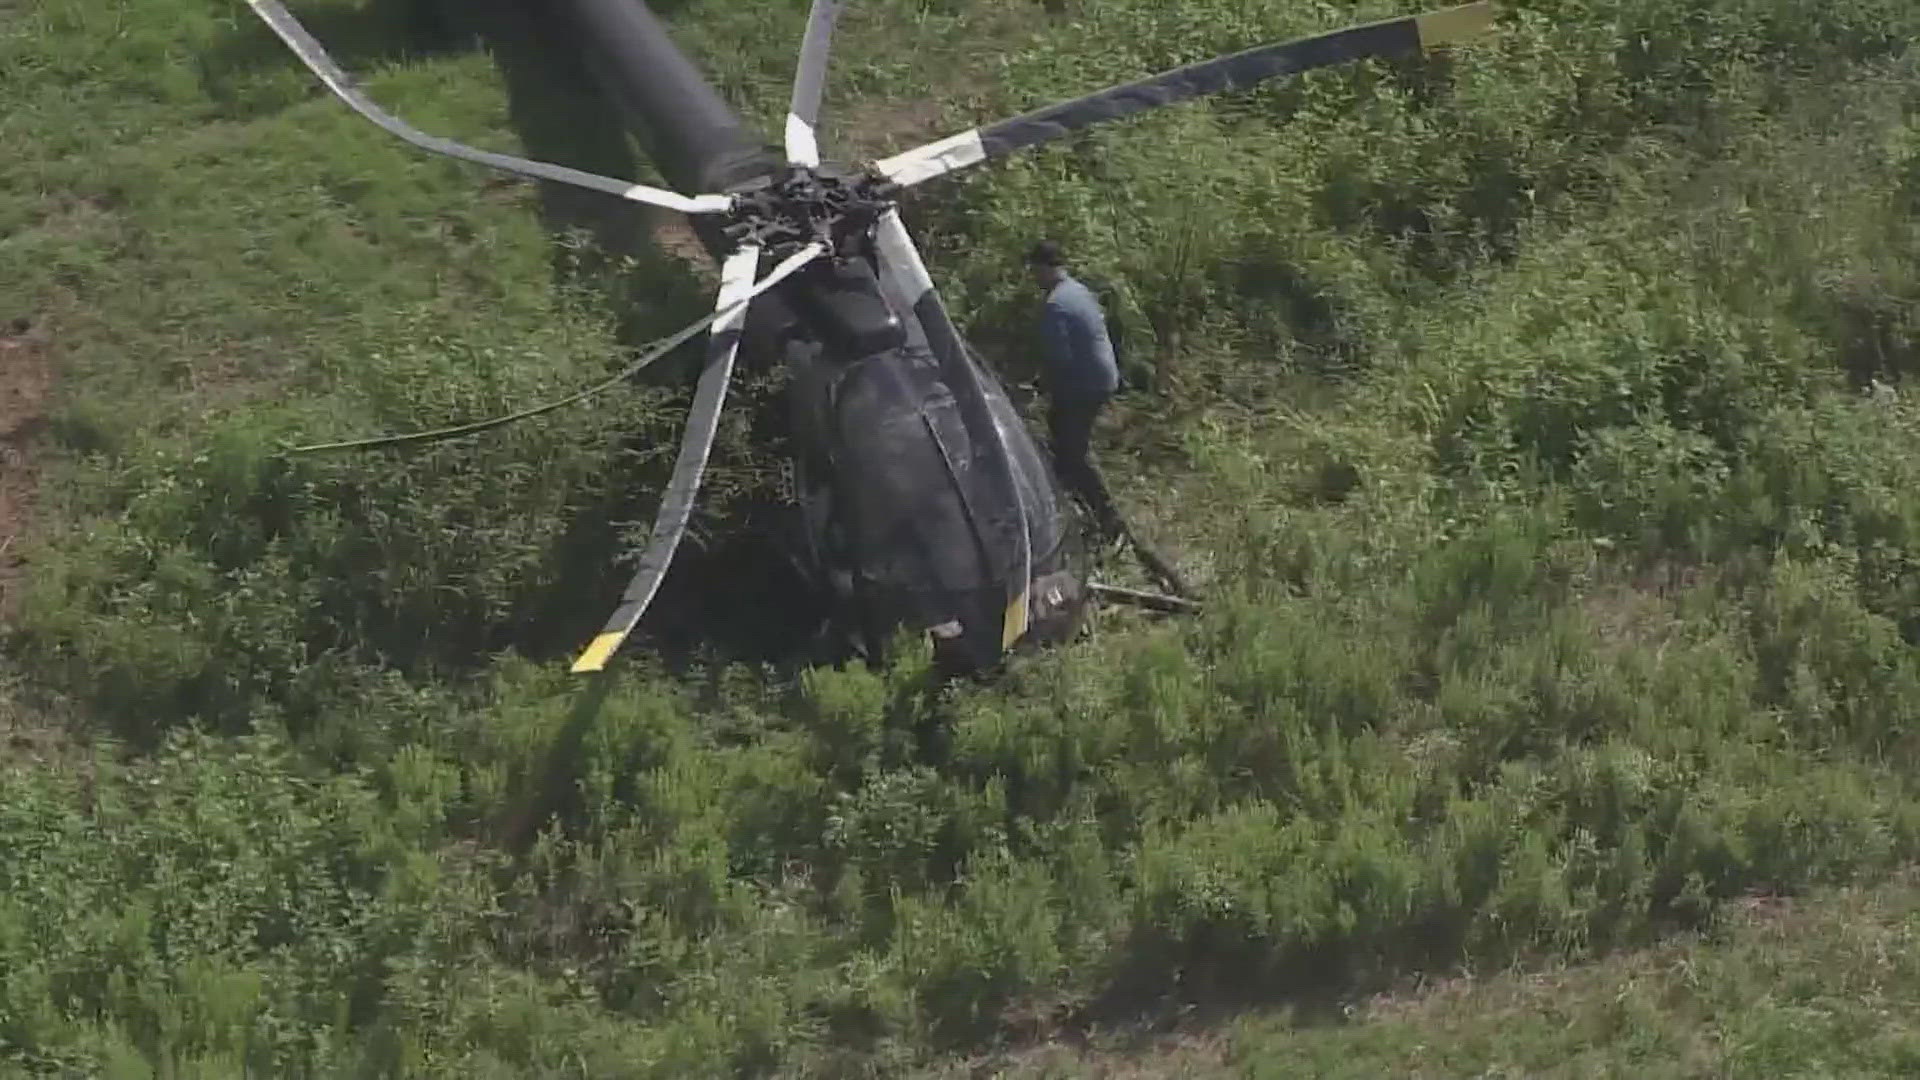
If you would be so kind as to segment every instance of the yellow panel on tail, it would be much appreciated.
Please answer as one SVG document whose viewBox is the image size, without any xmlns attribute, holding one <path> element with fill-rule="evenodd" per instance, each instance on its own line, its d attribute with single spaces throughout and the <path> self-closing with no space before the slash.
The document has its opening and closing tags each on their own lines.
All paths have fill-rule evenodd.
<svg viewBox="0 0 1920 1080">
<path fill-rule="evenodd" d="M 1028 591 L 1024 588 L 1008 605 L 1003 622 L 1003 634 L 1002 649 L 1010 649 L 1028 630 Z"/>
</svg>

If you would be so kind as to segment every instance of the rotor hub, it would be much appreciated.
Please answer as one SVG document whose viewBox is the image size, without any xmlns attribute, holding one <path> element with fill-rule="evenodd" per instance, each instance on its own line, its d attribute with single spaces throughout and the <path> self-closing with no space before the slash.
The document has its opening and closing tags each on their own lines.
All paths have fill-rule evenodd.
<svg viewBox="0 0 1920 1080">
<path fill-rule="evenodd" d="M 874 174 L 826 166 L 817 168 L 789 165 L 778 173 L 754 180 L 728 191 L 736 203 L 721 231 L 732 244 L 759 246 L 778 260 L 811 243 L 820 243 L 832 258 L 845 254 L 849 241 L 866 236 L 881 217 L 894 206 L 899 185 Z"/>
</svg>

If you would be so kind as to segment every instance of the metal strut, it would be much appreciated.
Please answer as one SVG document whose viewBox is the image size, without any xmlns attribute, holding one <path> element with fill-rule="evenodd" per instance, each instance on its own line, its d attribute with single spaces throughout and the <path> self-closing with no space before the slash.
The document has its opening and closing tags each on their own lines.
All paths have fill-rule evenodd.
<svg viewBox="0 0 1920 1080">
<path fill-rule="evenodd" d="M 1087 587 L 1091 593 L 1102 598 L 1172 614 L 1198 614 L 1202 609 L 1200 603 L 1189 599 L 1122 587 L 1090 580 Z"/>
</svg>

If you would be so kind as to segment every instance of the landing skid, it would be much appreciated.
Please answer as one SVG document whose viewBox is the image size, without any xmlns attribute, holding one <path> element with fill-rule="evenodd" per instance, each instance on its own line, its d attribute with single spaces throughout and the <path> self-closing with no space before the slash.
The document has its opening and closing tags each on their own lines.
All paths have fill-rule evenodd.
<svg viewBox="0 0 1920 1080">
<path fill-rule="evenodd" d="M 1122 603 L 1170 614 L 1198 614 L 1202 609 L 1197 601 L 1092 581 L 1088 586 L 1090 593 L 1101 600 Z"/>
<path fill-rule="evenodd" d="M 1158 582 L 1169 595 L 1159 597 L 1157 610 L 1197 611 L 1199 607 L 1195 594 L 1169 560 L 1142 536 L 1123 512 L 1116 506 L 1112 506 L 1112 514 L 1119 526 L 1118 540 L 1131 550 L 1147 574 Z M 1097 593 L 1104 589 L 1115 599 L 1125 596 L 1135 598 L 1159 595 L 1115 586 L 1101 586 L 1089 580 L 1089 588 Z M 1092 517 L 1081 509 L 1082 522 Z"/>
</svg>

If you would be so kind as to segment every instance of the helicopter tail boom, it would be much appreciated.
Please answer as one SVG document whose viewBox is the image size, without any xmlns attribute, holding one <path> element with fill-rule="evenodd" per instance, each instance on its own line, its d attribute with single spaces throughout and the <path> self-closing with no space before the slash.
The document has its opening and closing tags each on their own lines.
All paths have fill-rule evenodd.
<svg viewBox="0 0 1920 1080">
<path fill-rule="evenodd" d="M 692 61 L 678 47 L 659 18 L 640 0 L 564 0 L 559 4 L 575 28 L 598 81 L 651 142 L 650 155 L 672 186 L 684 192 L 718 192 L 778 168 L 780 156 L 748 127 Z"/>
</svg>

